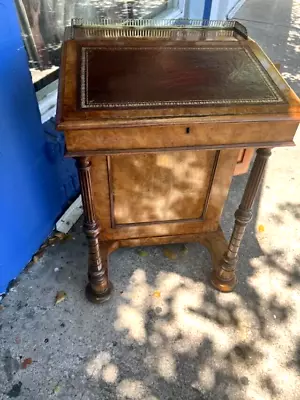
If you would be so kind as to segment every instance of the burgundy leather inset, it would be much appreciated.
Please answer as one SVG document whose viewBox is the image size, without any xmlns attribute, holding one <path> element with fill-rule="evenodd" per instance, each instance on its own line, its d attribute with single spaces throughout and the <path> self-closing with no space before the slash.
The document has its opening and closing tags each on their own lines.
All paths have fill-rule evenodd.
<svg viewBox="0 0 300 400">
<path fill-rule="evenodd" d="M 123 47 L 101 48 L 83 48 L 83 64 L 81 92 L 81 106 L 85 108 L 95 108 L 139 106 L 189 105 L 236 103 L 279 103 L 283 102 L 271 79 L 252 55 L 243 48 L 233 47 L 208 47 L 146 48 Z"/>
</svg>

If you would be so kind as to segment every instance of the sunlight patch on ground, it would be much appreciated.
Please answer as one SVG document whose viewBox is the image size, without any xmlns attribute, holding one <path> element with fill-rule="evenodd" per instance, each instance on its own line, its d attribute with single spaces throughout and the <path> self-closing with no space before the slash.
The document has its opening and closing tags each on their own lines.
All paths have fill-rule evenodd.
<svg viewBox="0 0 300 400">
<path fill-rule="evenodd" d="M 118 385 L 117 389 L 117 393 L 119 397 L 123 399 L 146 400 L 158 400 L 156 397 L 152 396 L 149 390 L 144 384 L 144 383 L 138 380 L 129 379 L 125 379 Z"/>
<path fill-rule="evenodd" d="M 152 394 L 150 375 L 157 376 L 169 386 L 180 380 L 181 369 L 192 368 L 194 378 L 190 384 L 201 395 L 207 394 L 216 387 L 220 379 L 226 383 L 226 376 L 238 385 L 245 385 L 243 400 L 258 399 L 271 400 L 275 393 L 279 393 L 296 384 L 297 378 L 297 370 L 286 372 L 286 366 L 293 353 L 294 349 L 286 340 L 287 331 L 279 329 L 289 318 L 296 319 L 290 330 L 297 329 L 300 311 L 295 311 L 295 298 L 291 295 L 293 290 L 280 290 L 288 283 L 282 271 L 274 271 L 276 278 L 273 283 L 270 267 L 263 256 L 250 262 L 254 265 L 254 274 L 249 279 L 249 284 L 257 294 L 259 300 L 258 309 L 237 293 L 225 294 L 209 292 L 205 284 L 173 272 L 160 271 L 153 285 L 148 284 L 147 273 L 139 268 L 133 273 L 127 288 L 122 295 L 122 303 L 118 306 L 115 327 L 130 344 L 134 341 L 143 354 L 138 367 L 146 372 L 145 383 L 137 379 L 123 379 L 122 369 L 124 361 L 117 363 L 109 352 L 101 352 L 86 365 L 87 376 L 95 380 L 116 387 L 116 399 L 149 400 L 158 400 L 157 393 Z M 271 327 L 265 321 L 274 321 Z M 159 292 L 161 296 L 153 296 L 154 292 Z"/>
</svg>

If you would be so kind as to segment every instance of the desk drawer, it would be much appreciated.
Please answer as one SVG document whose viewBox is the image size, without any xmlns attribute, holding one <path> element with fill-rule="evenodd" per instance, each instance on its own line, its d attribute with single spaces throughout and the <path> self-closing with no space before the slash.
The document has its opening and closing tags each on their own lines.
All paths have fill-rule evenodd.
<svg viewBox="0 0 300 400">
<path fill-rule="evenodd" d="M 133 128 L 129 128 L 82 130 L 66 131 L 66 144 L 68 153 L 78 153 L 86 151 L 110 152 L 114 153 L 124 149 L 126 153 L 131 150 L 156 149 L 181 148 L 193 147 L 197 146 L 205 148 L 242 147 L 271 147 L 281 145 L 289 145 L 293 144 L 293 137 L 297 129 L 298 124 L 294 122 L 278 122 L 242 123 L 218 123 L 202 124 L 155 126 Z"/>
</svg>

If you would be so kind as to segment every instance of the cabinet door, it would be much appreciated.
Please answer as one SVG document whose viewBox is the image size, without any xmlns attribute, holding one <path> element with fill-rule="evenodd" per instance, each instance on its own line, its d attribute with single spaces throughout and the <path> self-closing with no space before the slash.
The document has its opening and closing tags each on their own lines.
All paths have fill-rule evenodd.
<svg viewBox="0 0 300 400">
<path fill-rule="evenodd" d="M 112 156 L 111 161 L 111 176 L 113 185 L 114 209 L 114 219 L 116 225 L 165 222 L 203 218 L 207 207 L 209 193 L 216 161 L 216 152 L 212 151 L 183 151 L 179 152 L 169 152 L 154 154 L 138 154 L 134 156 L 128 155 Z"/>
<path fill-rule="evenodd" d="M 170 235 L 174 234 L 195 233 L 207 230 L 212 231 L 217 229 L 221 212 L 226 198 L 237 159 L 239 150 L 166 151 L 151 153 L 123 154 L 108 156 L 96 156 L 91 158 L 92 164 L 92 183 L 96 213 L 101 225 L 101 239 L 105 240 L 137 237 Z"/>
</svg>

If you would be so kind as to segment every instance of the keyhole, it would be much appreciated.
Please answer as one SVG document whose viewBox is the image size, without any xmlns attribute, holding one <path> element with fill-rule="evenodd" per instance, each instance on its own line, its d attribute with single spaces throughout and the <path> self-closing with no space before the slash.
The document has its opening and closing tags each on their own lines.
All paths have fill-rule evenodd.
<svg viewBox="0 0 300 400">
<path fill-rule="evenodd" d="M 186 134 L 189 134 L 190 132 L 190 128 L 188 126 L 186 129 Z"/>
</svg>

